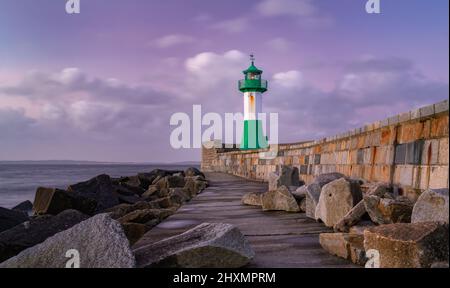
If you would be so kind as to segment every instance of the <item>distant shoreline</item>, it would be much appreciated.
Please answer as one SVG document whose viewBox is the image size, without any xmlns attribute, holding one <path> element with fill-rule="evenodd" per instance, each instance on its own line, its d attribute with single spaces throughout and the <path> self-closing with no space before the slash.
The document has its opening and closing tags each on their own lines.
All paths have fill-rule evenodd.
<svg viewBox="0 0 450 288">
<path fill-rule="evenodd" d="M 168 163 L 160 162 L 112 162 L 90 161 L 64 160 L 26 160 L 8 161 L 4 161 L 0 160 L 0 164 L 11 164 L 30 165 L 34 165 L 38 164 L 45 165 L 150 165 L 154 166 L 161 165 L 178 165 L 182 166 L 185 165 L 192 165 L 199 166 L 201 161 L 195 162 L 197 161 L 173 162 L 174 163 L 166 162 Z"/>
</svg>

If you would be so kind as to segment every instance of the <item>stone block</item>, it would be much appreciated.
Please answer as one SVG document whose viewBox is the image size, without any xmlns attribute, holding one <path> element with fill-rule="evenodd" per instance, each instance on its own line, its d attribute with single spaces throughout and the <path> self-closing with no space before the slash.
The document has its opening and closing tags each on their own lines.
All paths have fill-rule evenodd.
<svg viewBox="0 0 450 288">
<path fill-rule="evenodd" d="M 364 239 L 363 235 L 354 234 L 346 233 L 321 233 L 319 236 L 319 241 L 323 249 L 331 254 L 351 261 L 356 264 L 360 265 L 364 265 L 368 259 L 365 257 L 364 244 L 363 246 Z"/>
<path fill-rule="evenodd" d="M 373 171 L 372 176 L 370 180 L 380 182 L 389 182 L 390 180 L 392 168 L 392 166 L 388 165 L 374 165 L 372 169 L 373 169 Z"/>
<path fill-rule="evenodd" d="M 375 152 L 375 147 L 370 147 L 372 148 L 367 148 L 362 151 L 364 151 L 363 160 L 363 164 L 369 164 L 369 165 L 373 164 L 374 160 Z"/>
<path fill-rule="evenodd" d="M 441 224 L 434 222 L 427 222 L 425 223 L 401 223 L 382 225 L 373 228 L 369 228 L 364 231 L 364 247 L 366 252 L 372 249 L 377 250 L 379 254 L 379 268 L 428 268 L 434 263 L 438 261 L 448 261 L 449 253 L 449 249 L 448 224 Z"/>
<path fill-rule="evenodd" d="M 420 113 L 420 116 L 421 118 L 431 116 L 435 113 L 434 110 L 435 112 L 434 107 L 434 105 L 430 105 L 423 107 L 419 109 Z"/>
<path fill-rule="evenodd" d="M 372 181 L 372 173 L 373 169 L 371 168 L 374 168 L 370 165 L 363 165 L 363 174 L 362 179 L 364 179 L 368 181 Z"/>
<path fill-rule="evenodd" d="M 449 174 L 449 170 L 448 166 L 431 166 L 430 169 L 429 188 L 432 189 L 448 188 L 449 187 L 448 180 Z"/>
<path fill-rule="evenodd" d="M 436 189 L 434 190 L 430 189 L 423 192 L 418 199 L 414 206 L 411 219 L 411 223 L 426 222 L 444 222 L 449 223 L 449 189 Z"/>
<path fill-rule="evenodd" d="M 308 165 L 308 175 L 313 175 L 314 173 L 314 166 L 312 165 Z"/>
<path fill-rule="evenodd" d="M 321 155 L 319 154 L 315 154 L 314 157 L 314 164 L 317 165 L 321 164 Z"/>
<path fill-rule="evenodd" d="M 409 112 L 404 112 L 406 113 L 401 113 L 399 116 L 399 122 L 405 122 L 410 120 L 411 118 L 411 113 Z"/>
<path fill-rule="evenodd" d="M 424 144 L 424 140 L 419 140 L 417 141 L 411 142 L 407 144 L 406 155 L 406 164 L 412 164 L 417 165 L 421 163 L 422 153 Z"/>
<path fill-rule="evenodd" d="M 381 131 L 375 131 L 377 132 L 373 132 L 371 138 L 371 145 L 374 146 L 380 146 L 381 142 Z"/>
<path fill-rule="evenodd" d="M 332 227 L 342 219 L 362 198 L 362 193 L 358 183 L 348 181 L 344 178 L 340 178 L 329 183 L 323 186 L 316 209 L 315 214 L 315 219 L 321 219 L 327 227 Z"/>
<path fill-rule="evenodd" d="M 406 155 L 407 145 L 405 144 L 400 144 L 395 147 L 395 158 L 394 163 L 398 165 L 405 164 L 406 162 Z"/>
<path fill-rule="evenodd" d="M 47 214 L 56 215 L 65 210 L 70 209 L 74 209 L 82 212 L 89 215 L 92 215 L 96 209 L 97 203 L 96 201 L 90 198 L 86 198 L 78 195 L 74 193 L 70 193 L 64 190 L 52 188 L 39 187 L 36 192 L 33 207 L 33 212 L 38 215 L 43 214 Z"/>
<path fill-rule="evenodd" d="M 396 116 L 389 117 L 388 120 L 389 125 L 395 125 L 399 123 L 399 115 L 394 115 Z"/>
<path fill-rule="evenodd" d="M 357 148 L 359 148 L 357 149 L 366 147 L 365 144 L 365 140 L 366 136 L 365 135 L 361 135 L 357 137 L 358 141 Z"/>
<path fill-rule="evenodd" d="M 381 141 L 380 145 L 388 145 L 392 144 L 393 141 L 392 140 L 394 131 L 392 128 L 388 127 L 381 129 Z"/>
<path fill-rule="evenodd" d="M 429 139 L 431 134 L 431 119 L 427 119 L 426 121 L 423 121 L 423 125 L 422 136 L 424 139 Z"/>
<path fill-rule="evenodd" d="M 420 177 L 419 186 L 418 188 L 424 190 L 424 189 L 428 189 L 429 179 L 430 175 L 429 171 L 431 170 L 430 166 L 426 165 L 423 165 L 416 168 L 420 170 L 419 173 Z"/>
<path fill-rule="evenodd" d="M 449 138 L 441 138 L 443 139 L 439 140 L 439 161 L 438 159 L 439 164 L 448 165 L 449 163 Z"/>
<path fill-rule="evenodd" d="M 436 114 L 444 112 L 449 111 L 449 101 L 447 100 L 445 100 L 435 104 L 434 105 L 435 112 Z"/>
<path fill-rule="evenodd" d="M 394 176 L 394 183 L 396 184 L 408 186 L 413 186 L 413 178 L 414 166 L 410 165 L 397 165 L 395 169 Z"/>
<path fill-rule="evenodd" d="M 135 257 L 130 247 L 129 241 L 126 236 L 121 225 L 107 214 L 99 214 L 92 217 L 48 238 L 43 242 L 25 250 L 16 256 L 0 264 L 0 268 L 65 268 L 70 258 L 66 258 L 67 251 L 74 249 L 79 252 L 80 268 L 131 268 L 135 267 Z"/>
<path fill-rule="evenodd" d="M 295 199 L 289 190 L 286 186 L 280 186 L 277 190 L 273 191 L 269 191 L 261 195 L 261 199 L 262 207 L 263 211 L 267 211 L 278 210 L 290 212 L 299 212 L 300 210 L 298 205 Z"/>
<path fill-rule="evenodd" d="M 406 123 L 402 125 L 399 129 L 399 131 L 397 139 L 399 144 L 411 142 L 422 138 L 423 130 L 423 123 L 421 122 L 417 122 L 415 123 Z"/>
<path fill-rule="evenodd" d="M 351 165 L 340 165 L 340 168 L 341 172 L 339 173 L 345 174 L 343 175 L 350 176 L 351 174 Z"/>
<path fill-rule="evenodd" d="M 394 164 L 395 148 L 393 145 L 389 145 L 391 146 L 386 146 L 386 147 L 385 163 L 384 164 L 388 165 L 392 165 Z"/>
<path fill-rule="evenodd" d="M 396 199 L 384 198 L 389 195 L 385 195 L 381 197 L 376 195 L 365 195 L 364 198 L 364 203 L 365 209 L 369 215 L 372 222 L 379 224 L 387 224 L 403 222 L 404 223 L 409 223 L 411 220 L 411 216 L 413 208 L 413 202 L 408 199 L 408 198 L 401 196 Z"/>
<path fill-rule="evenodd" d="M 424 146 L 422 150 L 421 164 L 426 165 L 434 165 L 438 164 L 439 141 L 437 140 L 427 140 L 424 142 Z"/>
<path fill-rule="evenodd" d="M 299 168 L 300 174 L 308 174 L 308 166 L 306 165 L 300 165 L 300 170 Z"/>
<path fill-rule="evenodd" d="M 449 119 L 448 115 L 440 117 L 431 120 L 431 131 L 430 136 L 434 138 L 448 137 L 449 135 Z"/>
<path fill-rule="evenodd" d="M 358 138 L 356 137 L 354 137 L 348 141 L 350 141 L 350 149 L 357 149 L 358 145 Z"/>
<path fill-rule="evenodd" d="M 411 120 L 414 120 L 420 118 L 420 109 L 416 109 L 411 111 L 410 112 L 410 116 Z"/>
<path fill-rule="evenodd" d="M 309 155 L 305 155 L 304 158 L 304 163 L 305 165 L 309 165 Z"/>
<path fill-rule="evenodd" d="M 380 121 L 380 126 L 382 127 L 389 126 L 389 119 L 387 118 Z"/>
<path fill-rule="evenodd" d="M 373 125 L 373 129 L 375 130 L 380 128 L 381 126 L 381 121 L 377 121 L 372 123 Z"/>
<path fill-rule="evenodd" d="M 351 168 L 351 177 L 354 178 L 363 178 L 364 166 L 362 165 L 352 165 Z"/>
<path fill-rule="evenodd" d="M 230 224 L 222 223 L 203 223 L 181 234 L 164 239 L 158 242 L 155 241 L 147 243 L 143 238 L 135 245 L 139 247 L 133 251 L 136 258 L 137 267 L 142 268 L 202 268 L 206 267 L 213 268 L 239 268 L 248 264 L 255 255 L 255 254 L 247 240 L 239 229 Z"/>
<path fill-rule="evenodd" d="M 343 151 L 339 153 L 341 153 L 341 163 L 339 164 L 350 164 L 349 161 L 349 152 L 347 151 Z"/>
<path fill-rule="evenodd" d="M 360 165 L 364 164 L 364 150 L 362 149 L 358 149 L 357 152 L 357 161 L 356 163 Z"/>
<path fill-rule="evenodd" d="M 254 206 L 262 206 L 262 193 L 249 192 L 244 195 L 241 200 L 242 204 Z"/>
</svg>

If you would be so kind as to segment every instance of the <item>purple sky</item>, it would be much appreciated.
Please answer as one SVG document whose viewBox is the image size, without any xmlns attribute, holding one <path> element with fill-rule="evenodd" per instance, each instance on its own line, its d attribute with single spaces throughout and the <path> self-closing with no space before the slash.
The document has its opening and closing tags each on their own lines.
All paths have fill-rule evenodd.
<svg viewBox="0 0 450 288">
<path fill-rule="evenodd" d="M 448 98 L 449 59 L 448 0 L 381 0 L 382 15 L 370 15 L 365 12 L 365 0 L 229 0 L 225 1 L 189 0 L 81 0 L 81 15 L 65 14 L 65 0 L 0 0 L 0 160 L 25 160 L 60 159 L 114 161 L 176 161 L 199 160 L 199 150 L 174 150 L 169 145 L 170 117 L 174 112 L 191 112 L 193 104 L 202 104 L 204 112 L 242 112 L 242 99 L 236 83 L 242 76 L 241 71 L 248 66 L 248 53 L 255 53 L 257 66 L 263 69 L 270 88 L 264 96 L 263 111 L 280 113 L 280 142 L 293 142 L 329 136 L 401 112 Z"/>
</svg>

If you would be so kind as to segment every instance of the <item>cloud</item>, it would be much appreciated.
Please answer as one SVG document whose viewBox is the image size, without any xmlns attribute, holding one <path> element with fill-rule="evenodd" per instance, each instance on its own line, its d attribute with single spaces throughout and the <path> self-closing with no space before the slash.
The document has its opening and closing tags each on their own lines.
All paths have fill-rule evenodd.
<svg viewBox="0 0 450 288">
<path fill-rule="evenodd" d="M 35 124 L 35 120 L 26 116 L 24 109 L 0 108 L 0 130 L 2 137 L 0 143 L 13 135 L 20 136 L 24 134 Z"/>
<path fill-rule="evenodd" d="M 159 92 L 148 86 L 134 85 L 110 78 L 93 77 L 77 68 L 68 68 L 55 73 L 47 73 L 36 71 L 28 73 L 17 83 L 0 84 L 0 126 L 2 149 L 0 159 L 17 158 L 74 158 L 73 154 L 85 159 L 128 161 L 133 160 L 141 161 L 167 158 L 168 154 L 183 157 L 193 157 L 194 151 L 181 151 L 179 155 L 169 147 L 169 119 L 173 112 L 191 113 L 193 104 L 202 104 L 202 113 L 213 112 L 242 112 L 242 93 L 237 90 L 237 80 L 243 78 L 242 72 L 249 64 L 248 55 L 238 50 L 231 50 L 221 53 L 203 52 L 186 59 L 178 70 L 181 79 L 174 85 L 173 78 L 161 77 L 159 86 L 177 87 L 171 92 Z M 322 90 L 308 80 L 308 70 L 276 71 L 269 79 L 269 91 L 264 95 L 263 111 L 280 113 L 280 142 L 293 142 L 329 136 L 411 109 L 442 100 L 448 97 L 448 83 L 437 82 L 423 77 L 410 60 L 398 58 L 381 58 L 366 56 L 346 65 L 334 88 L 329 91 Z M 18 110 L 8 107 L 14 97 L 26 99 L 37 113 L 30 113 L 28 106 Z M 123 152 L 124 147 L 134 150 Z"/>
<path fill-rule="evenodd" d="M 277 73 L 273 75 L 273 84 L 282 88 L 293 89 L 301 89 L 303 86 L 303 76 L 301 72 L 296 70 L 292 70 L 290 71 Z"/>
<path fill-rule="evenodd" d="M 317 11 L 316 7 L 313 5 L 313 1 L 309 0 L 262 0 L 256 7 L 257 11 L 264 16 L 283 16 L 287 15 L 296 16 L 306 16 L 308 17 L 314 15 Z"/>
<path fill-rule="evenodd" d="M 244 18 L 245 17 L 241 17 L 239 18 L 231 19 L 219 22 L 210 26 L 214 29 L 223 31 L 229 33 L 239 33 L 244 31 L 248 29 L 249 23 L 248 19 Z"/>
<path fill-rule="evenodd" d="M 275 73 L 272 78 L 270 88 L 265 97 L 265 104 L 263 109 L 268 112 L 278 112 L 280 116 L 281 138 L 283 142 L 292 142 L 329 136 L 406 111 L 448 98 L 449 90 L 448 83 L 438 82 L 425 78 L 414 66 L 410 60 L 395 58 L 378 58 L 373 57 L 356 60 L 348 65 L 338 80 L 334 89 L 330 91 L 322 91 L 307 81 L 303 76 L 306 72 L 295 70 L 285 72 Z"/>
<path fill-rule="evenodd" d="M 406 59 L 396 58 L 368 58 L 357 60 L 350 64 L 338 85 L 337 90 L 339 98 L 346 100 L 350 100 L 356 104 L 361 105 L 375 105 L 406 101 L 414 105 L 424 105 L 428 103 L 433 99 L 438 100 L 444 98 L 448 95 L 448 84 L 430 80 L 423 76 L 420 72 L 416 70 L 412 62 Z"/>
<path fill-rule="evenodd" d="M 322 13 L 321 12 L 316 5 L 315 1 L 311 0 L 264 0 L 256 5 L 255 9 L 262 17 L 283 17 L 287 16 L 297 20 L 300 26 L 310 28 L 323 27 L 327 27 L 334 22 L 331 17 Z"/>
<path fill-rule="evenodd" d="M 15 127 L 20 124 L 24 126 L 33 125 L 36 134 L 50 134 L 54 136 L 65 131 L 71 134 L 84 133 L 107 136 L 114 135 L 114 133 L 125 134 L 135 131 L 141 132 L 160 130 L 153 123 L 162 123 L 161 119 L 167 118 L 167 111 L 176 99 L 176 95 L 156 90 L 149 86 L 127 84 L 117 79 L 109 78 L 91 77 L 77 68 L 67 68 L 55 73 L 46 73 L 39 71 L 32 71 L 24 75 L 23 79 L 13 84 L 9 83 L 0 85 L 0 99 L 7 99 L 0 108 L 7 109 L 2 112 L 3 123 L 12 123 L 10 127 Z M 22 110 L 11 110 L 12 103 L 22 103 L 22 98 L 27 100 Z M 7 130 L 5 126 L 0 131 Z"/>
<path fill-rule="evenodd" d="M 159 48 L 167 48 L 184 44 L 189 44 L 194 42 L 196 40 L 192 37 L 187 35 L 177 34 L 169 34 L 171 35 L 166 35 L 157 39 L 153 42 L 152 43 L 153 45 Z"/>
<path fill-rule="evenodd" d="M 237 50 L 231 50 L 221 54 L 210 52 L 199 53 L 193 57 L 187 59 L 185 63 L 186 74 L 185 89 L 189 94 L 189 98 L 206 107 L 213 108 L 218 111 L 227 112 L 235 112 L 241 103 L 239 98 L 240 94 L 237 88 L 237 80 L 243 77 L 242 71 L 249 65 L 248 56 L 242 52 Z"/>
<path fill-rule="evenodd" d="M 161 91 L 157 91 L 151 87 L 147 86 L 126 84 L 115 78 L 106 78 L 90 77 L 78 68 L 66 68 L 59 72 L 55 73 L 47 73 L 39 71 L 32 71 L 27 73 L 22 80 L 15 84 L 6 84 L 0 85 L 0 94 L 22 96 L 27 98 L 36 100 L 51 99 L 57 101 L 62 101 L 75 98 L 82 99 L 94 99 L 98 101 L 130 103 L 152 105 L 162 105 L 167 103 L 170 98 Z"/>
</svg>

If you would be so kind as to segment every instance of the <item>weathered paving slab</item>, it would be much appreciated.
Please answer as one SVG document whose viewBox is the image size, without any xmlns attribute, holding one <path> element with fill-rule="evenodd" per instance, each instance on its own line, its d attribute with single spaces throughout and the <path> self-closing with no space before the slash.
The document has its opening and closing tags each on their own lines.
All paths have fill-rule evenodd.
<svg viewBox="0 0 450 288">
<path fill-rule="evenodd" d="M 206 222 L 210 223 L 217 222 L 235 224 L 249 241 L 256 255 L 247 267 L 358 267 L 348 261 L 329 254 L 320 247 L 318 234 L 333 231 L 324 225 L 306 217 L 304 213 L 289 213 L 281 211 L 262 211 L 260 207 L 242 205 L 241 200 L 242 196 L 249 192 L 264 192 L 268 189 L 267 184 L 249 181 L 235 176 L 219 173 L 206 173 L 206 177 L 210 182 L 210 186 L 190 202 L 186 203 L 174 214 L 144 235 L 133 247 L 134 249 L 181 233 L 202 223 Z"/>
</svg>

